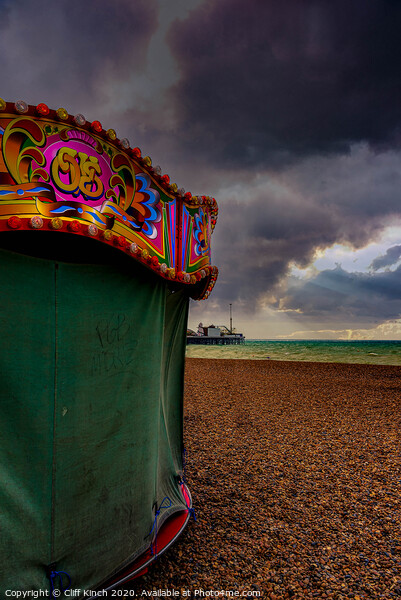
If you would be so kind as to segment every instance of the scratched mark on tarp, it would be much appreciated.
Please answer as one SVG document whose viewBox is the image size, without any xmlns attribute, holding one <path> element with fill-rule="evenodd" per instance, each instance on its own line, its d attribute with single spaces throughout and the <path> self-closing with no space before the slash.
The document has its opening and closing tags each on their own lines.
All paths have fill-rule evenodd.
<svg viewBox="0 0 401 600">
<path fill-rule="evenodd" d="M 99 373 L 114 374 L 117 372 L 123 372 L 133 363 L 134 359 L 133 354 L 138 345 L 138 341 L 133 336 L 134 329 L 124 313 L 116 313 L 111 318 L 99 320 L 95 329 L 97 339 L 99 343 L 99 351 L 92 356 L 92 375 L 98 375 Z"/>
</svg>

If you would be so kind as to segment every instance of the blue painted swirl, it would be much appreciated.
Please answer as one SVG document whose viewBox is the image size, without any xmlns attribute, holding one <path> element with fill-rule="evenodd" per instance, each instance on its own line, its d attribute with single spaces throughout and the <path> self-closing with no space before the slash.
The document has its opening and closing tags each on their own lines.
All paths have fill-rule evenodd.
<svg viewBox="0 0 401 600">
<path fill-rule="evenodd" d="M 56 209 L 51 210 L 50 212 L 55 213 L 62 213 L 66 212 L 70 210 L 76 210 L 76 207 L 66 206 L 68 205 L 64 205 Z"/>
</svg>

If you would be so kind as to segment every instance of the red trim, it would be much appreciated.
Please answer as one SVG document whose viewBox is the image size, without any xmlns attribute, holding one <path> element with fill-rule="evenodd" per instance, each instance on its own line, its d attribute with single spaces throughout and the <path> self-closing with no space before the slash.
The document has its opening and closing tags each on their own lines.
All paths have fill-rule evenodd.
<svg viewBox="0 0 401 600">
<path fill-rule="evenodd" d="M 121 584 L 126 583 L 145 574 L 148 570 L 148 566 L 155 561 L 157 557 L 170 547 L 170 546 L 178 537 L 184 529 L 189 519 L 191 513 L 192 501 L 189 490 L 185 484 L 181 482 L 180 487 L 187 508 L 178 511 L 170 516 L 162 525 L 158 531 L 157 538 L 157 555 L 153 554 L 150 547 L 128 567 L 120 572 L 117 577 L 113 577 L 109 581 L 102 585 L 101 590 L 107 590 L 112 589 Z"/>
</svg>

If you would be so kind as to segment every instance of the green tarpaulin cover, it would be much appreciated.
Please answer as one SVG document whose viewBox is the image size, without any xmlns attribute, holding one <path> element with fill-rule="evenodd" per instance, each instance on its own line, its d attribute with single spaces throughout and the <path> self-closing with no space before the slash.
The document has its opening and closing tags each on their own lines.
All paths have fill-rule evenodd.
<svg viewBox="0 0 401 600">
<path fill-rule="evenodd" d="M 181 469 L 183 377 L 188 298 L 183 291 L 170 292 L 166 282 L 133 264 L 126 266 L 71 264 L 35 258 L 0 249 L 0 371 L 0 471 L 0 588 L 18 590 L 50 589 L 45 566 L 55 562 L 56 569 L 70 574 L 73 588 L 92 589 L 149 547 L 156 512 L 165 496 L 171 500 L 171 507 L 161 512 L 160 517 L 185 506 L 178 482 Z"/>
</svg>

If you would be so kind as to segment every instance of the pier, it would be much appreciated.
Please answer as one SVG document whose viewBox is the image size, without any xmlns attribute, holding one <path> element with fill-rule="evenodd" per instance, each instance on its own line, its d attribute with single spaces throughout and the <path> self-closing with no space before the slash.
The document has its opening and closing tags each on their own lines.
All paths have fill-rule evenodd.
<svg viewBox="0 0 401 600">
<path fill-rule="evenodd" d="M 210 345 L 237 345 L 245 343 L 245 336 L 241 333 L 237 333 L 232 324 L 232 304 L 230 304 L 230 329 L 224 325 L 217 326 L 211 325 L 206 327 L 201 323 L 199 323 L 197 333 L 190 329 L 187 330 L 187 344 Z"/>
<path fill-rule="evenodd" d="M 232 335 L 224 335 L 217 337 L 211 337 L 203 335 L 187 335 L 187 344 L 217 345 L 223 345 L 242 344 L 246 341 L 242 334 L 234 334 Z"/>
</svg>

